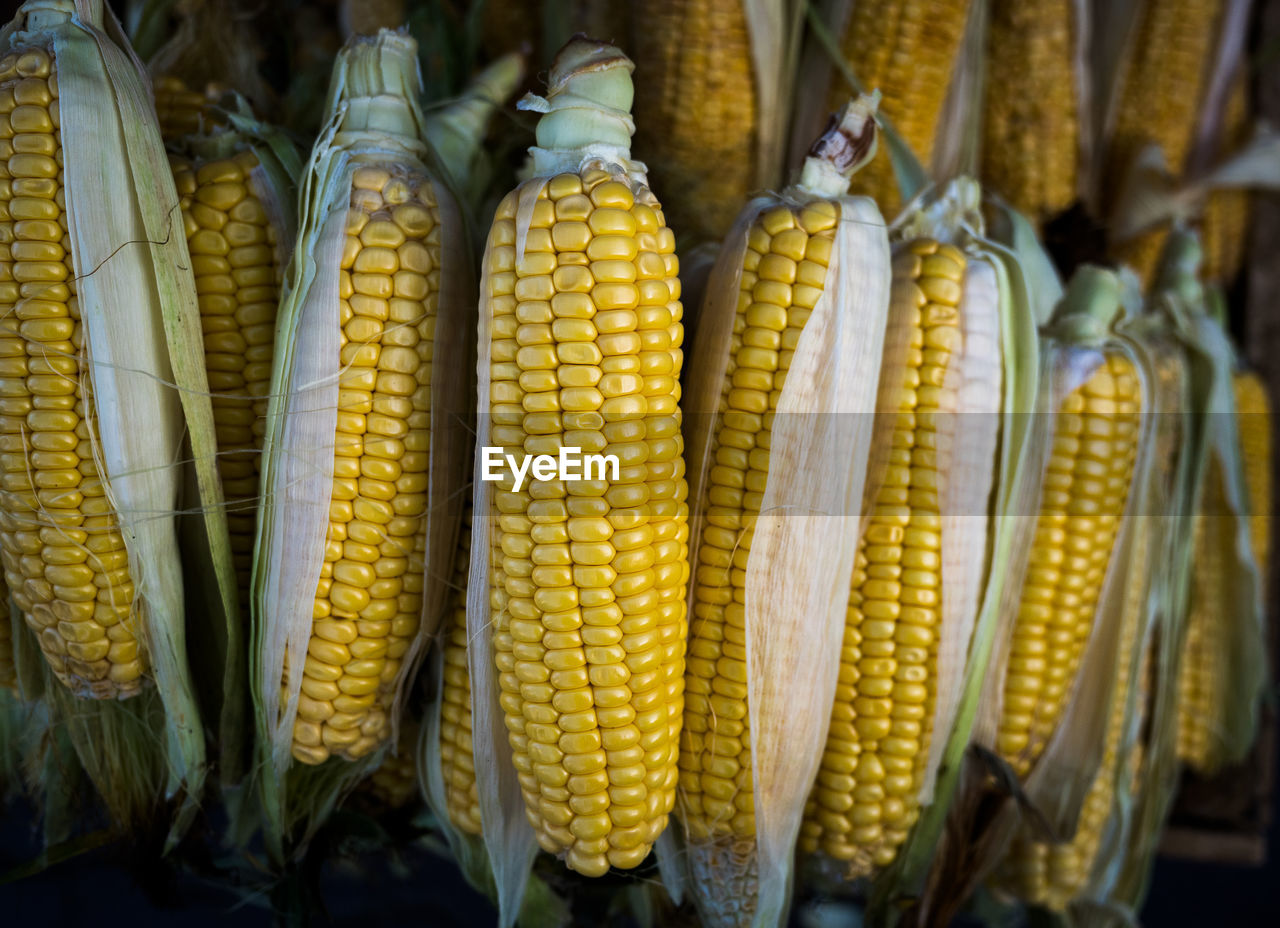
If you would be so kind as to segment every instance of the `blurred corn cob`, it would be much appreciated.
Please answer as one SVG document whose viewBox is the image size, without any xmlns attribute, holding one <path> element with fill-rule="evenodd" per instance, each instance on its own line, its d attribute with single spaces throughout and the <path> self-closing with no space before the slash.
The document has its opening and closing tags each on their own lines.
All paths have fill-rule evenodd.
<svg viewBox="0 0 1280 928">
<path fill-rule="evenodd" d="M 1150 0 L 1141 5 L 1140 18 L 1118 80 L 1118 97 L 1106 153 L 1108 186 L 1103 195 L 1107 202 L 1114 203 L 1135 157 L 1148 144 L 1158 145 L 1174 178 L 1183 175 L 1211 71 L 1223 4 L 1218 0 Z M 1115 247 L 1116 256 L 1130 264 L 1146 282 L 1153 276 L 1167 235 L 1167 229 L 1153 229 Z"/>
<path fill-rule="evenodd" d="M 703 529 L 693 599 L 693 619 L 685 681 L 685 721 L 681 740 L 679 805 L 699 909 L 707 925 L 732 925 L 751 921 L 757 905 L 756 834 L 746 646 L 746 571 L 770 463 L 771 427 L 797 345 L 812 312 L 822 297 L 849 177 L 875 152 L 874 100 L 864 98 L 845 107 L 814 146 L 798 183 L 781 197 L 750 203 L 741 222 L 749 221 L 739 254 L 723 253 L 712 276 L 718 284 L 737 283 L 732 297 L 708 300 L 708 306 L 736 307 L 722 383 L 712 385 L 720 399 L 702 505 L 707 516 Z M 732 278 L 724 275 L 729 261 L 736 263 Z"/>
<path fill-rule="evenodd" d="M 353 795 L 356 805 L 372 815 L 383 815 L 401 810 L 412 803 L 418 790 L 417 764 L 415 758 L 415 746 L 418 736 L 417 725 L 407 721 L 402 727 L 395 751 L 385 756 L 380 764 L 362 783 Z"/>
<path fill-rule="evenodd" d="M 1264 603 L 1269 602 L 1267 589 L 1271 571 L 1271 523 L 1273 499 L 1272 484 L 1273 450 L 1271 407 L 1265 384 L 1256 372 L 1243 370 L 1234 377 L 1237 418 L 1245 476 L 1249 495 L 1249 519 L 1253 555 L 1261 573 Z"/>
<path fill-rule="evenodd" d="M 1234 520 L 1225 492 L 1226 474 L 1220 458 L 1213 456 L 1206 474 L 1201 512 L 1197 514 L 1195 549 L 1185 647 L 1179 677 L 1177 756 L 1200 774 L 1211 775 L 1222 765 L 1229 747 L 1221 723 L 1224 713 L 1234 710 L 1228 703 L 1232 692 L 1228 676 L 1238 672 L 1231 664 L 1233 627 L 1240 619 L 1226 614 L 1230 604 L 1227 586 L 1236 582 Z M 1236 413 L 1243 473 L 1247 489 L 1250 544 L 1265 589 L 1270 554 L 1271 457 L 1270 410 L 1265 390 L 1256 374 L 1244 372 L 1235 374 Z"/>
<path fill-rule="evenodd" d="M 928 172 L 940 127 L 939 122 L 964 35 L 970 7 L 970 0 L 947 0 L 933 4 L 912 0 L 883 0 L 877 3 L 855 2 L 841 42 L 844 57 L 863 90 L 879 90 L 883 96 L 880 111 Z M 895 215 L 901 202 L 888 145 L 881 145 L 876 159 L 855 177 L 852 193 L 873 196 L 886 216 Z M 838 78 L 828 98 L 828 108 L 835 108 L 850 90 Z"/>
<path fill-rule="evenodd" d="M 1057 405 L 1040 492 L 1039 511 L 1012 633 L 1011 653 L 1001 686 L 1002 696 L 996 749 L 1020 777 L 1028 774 L 1060 723 L 1075 685 L 1081 659 L 1095 627 L 1099 602 L 1133 480 L 1142 405 L 1140 382 L 1132 360 L 1114 344 L 1107 343 L 1089 355 L 1088 367 Z M 1072 361 L 1068 353 L 1061 363 Z"/>
<path fill-rule="evenodd" d="M 1040 225 L 1075 201 L 1078 160 L 1079 119 L 1075 67 L 1075 5 L 1073 0 L 1058 0 L 1032 5 L 1009 0 L 996 0 L 991 7 L 986 59 L 986 94 L 983 113 L 982 182 Z"/>
<path fill-rule="evenodd" d="M 1249 194 L 1246 190 L 1229 189 L 1210 192 L 1205 204 L 1202 222 L 1202 234 L 1204 249 L 1204 280 L 1227 287 L 1234 281 L 1244 263 L 1250 212 L 1249 207 Z M 1250 127 L 1247 70 L 1242 68 L 1232 87 L 1224 116 L 1222 142 L 1219 151 L 1220 156 L 1228 156 L 1246 142 Z"/>
<path fill-rule="evenodd" d="M 202 132 L 222 124 L 222 120 L 213 108 L 226 88 L 217 84 L 207 85 L 203 91 L 193 90 L 181 78 L 170 75 L 163 75 L 156 78 L 153 87 L 157 116 L 159 120 L 162 137 L 167 141 L 190 134 Z"/>
<path fill-rule="evenodd" d="M 748 194 L 757 184 L 755 172 L 757 105 L 752 63 L 751 40 L 742 0 L 661 0 L 634 6 L 635 59 L 639 80 L 646 91 L 636 98 L 636 153 L 647 163 L 657 185 L 666 193 L 673 229 L 696 240 L 716 240 L 724 236 Z"/>
<path fill-rule="evenodd" d="M 1035 831 L 1024 825 L 1007 850 L 995 883 L 1021 900 L 1058 912 L 1066 911 L 1069 904 L 1081 894 L 1090 879 L 1109 820 L 1114 813 L 1118 773 L 1125 758 L 1125 731 L 1132 727 L 1130 696 L 1133 682 L 1143 688 L 1150 648 L 1145 650 L 1139 667 L 1133 667 L 1134 648 L 1138 644 L 1147 607 L 1148 575 L 1155 565 L 1150 556 L 1153 533 L 1140 523 L 1129 569 L 1116 665 L 1117 677 L 1107 714 L 1102 762 L 1086 795 L 1074 833 L 1060 843 L 1038 840 Z M 1145 693 L 1132 703 L 1132 710 L 1142 713 L 1146 704 Z M 1137 769 L 1136 758 L 1132 759 L 1127 769 Z"/>
<path fill-rule="evenodd" d="M 490 230 L 482 327 L 491 339 L 479 349 L 488 362 L 489 394 L 480 396 L 484 442 L 528 455 L 575 443 L 591 454 L 608 448 L 622 464 L 616 478 L 562 484 L 531 479 L 517 491 L 509 472 L 494 489 L 492 511 L 475 513 L 476 526 L 493 525 L 489 588 L 493 598 L 492 637 L 504 711 L 527 814 L 542 847 L 587 876 L 639 865 L 661 832 L 675 798 L 677 745 L 682 709 L 688 529 L 678 403 L 682 312 L 674 240 L 656 198 L 639 179 L 586 160 L 583 145 L 615 147 L 611 162 L 628 164 L 632 62 L 611 46 L 578 39 L 565 46 L 552 67 L 534 155 L 536 176 L 502 200 Z M 600 111 L 586 132 L 560 94 Z M 522 195 L 533 205 L 525 219 L 516 214 Z M 517 220 L 528 223 L 526 235 L 518 235 Z"/>
</svg>

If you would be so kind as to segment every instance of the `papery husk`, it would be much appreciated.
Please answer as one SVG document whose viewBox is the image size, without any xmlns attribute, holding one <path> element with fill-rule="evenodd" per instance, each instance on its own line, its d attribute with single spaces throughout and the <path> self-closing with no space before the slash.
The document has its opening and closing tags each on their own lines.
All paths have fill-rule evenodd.
<svg viewBox="0 0 1280 928">
<path fill-rule="evenodd" d="M 790 121 L 796 70 L 803 28 L 804 4 L 790 3 L 785 0 L 742 0 L 749 40 L 756 94 L 756 133 L 755 186 L 768 189 L 782 181 L 785 160 L 786 134 Z"/>
<path fill-rule="evenodd" d="M 282 701 L 285 653 L 305 654 L 312 627 L 312 606 L 328 528 L 338 396 L 339 268 L 353 173 L 360 163 L 402 165 L 431 179 L 442 227 L 440 280 L 431 388 L 431 432 L 421 626 L 397 676 L 389 746 L 397 740 L 399 712 L 441 615 L 460 510 L 458 492 L 462 484 L 461 383 L 443 372 L 448 360 L 465 356 L 470 332 L 471 276 L 462 217 L 424 135 L 414 43 L 406 35 L 385 31 L 353 41 L 338 58 L 330 88 L 327 123 L 308 160 L 299 199 L 298 244 L 289 267 L 277 325 L 277 344 L 262 461 L 261 484 L 264 501 L 255 545 L 250 666 L 258 741 L 259 786 L 267 848 L 276 864 L 300 853 L 336 803 L 380 762 L 386 746 L 353 763 L 336 757 L 315 768 L 292 763 L 291 745 L 302 674 L 292 674 Z M 360 97 L 347 89 L 356 68 L 374 68 L 381 97 Z M 369 103 L 392 99 L 403 109 L 391 126 L 377 127 L 378 114 Z M 344 129 L 344 115 L 353 108 L 374 121 L 370 128 Z"/>
<path fill-rule="evenodd" d="M 968 561 L 942 581 L 944 590 L 967 589 L 966 599 L 948 616 L 949 666 L 940 674 L 928 773 L 920 817 L 895 861 L 873 884 L 869 917 L 891 923 L 903 915 L 907 900 L 920 900 L 908 919 L 927 924 L 931 902 L 925 891 L 952 800 L 960 784 L 960 772 L 996 632 L 1000 598 L 1006 579 L 1000 565 L 1007 563 L 1020 540 L 1020 509 L 1011 478 L 1028 444 L 1030 420 L 1025 413 L 1034 400 L 1038 372 L 1034 288 L 1017 253 L 987 236 L 978 208 L 980 189 L 972 179 L 960 178 L 943 191 L 920 198 L 895 224 L 895 236 L 902 239 L 924 235 L 955 245 L 964 251 L 976 276 L 966 276 L 966 304 L 973 284 L 989 291 L 998 327 L 997 357 L 979 357 L 977 371 L 965 373 L 965 380 L 993 373 L 982 366 L 996 365 L 999 384 L 981 384 L 981 407 L 970 408 L 975 418 L 962 418 L 954 466 L 963 479 L 945 479 L 941 485 L 940 503 L 944 514 L 944 571 L 964 554 Z M 962 325 L 972 325 L 972 319 L 966 319 L 962 304 Z M 943 650 L 940 644 L 938 663 L 942 668 Z"/>
<path fill-rule="evenodd" d="M 196 294 L 174 188 L 141 67 L 129 49 L 117 21 L 95 0 L 32 0 L 0 36 L 3 45 L 50 43 L 57 59 L 69 235 L 93 379 L 99 436 L 95 449 L 118 514 L 139 599 L 146 603 L 144 632 L 156 687 L 131 701 L 90 706 L 91 701 L 53 698 L 54 709 L 73 716 L 67 730 L 86 768 L 122 828 L 157 816 L 160 797 L 176 801 L 168 841 L 172 847 L 195 814 L 206 776 L 204 736 L 187 661 L 182 573 L 176 528 L 184 477 L 199 496 L 185 503 L 203 514 L 203 541 L 216 551 L 226 536 Z M 228 626 L 235 586 L 230 559 L 209 564 L 222 595 L 212 603 L 208 621 Z M 23 14 L 37 21 L 36 35 L 18 31 Z"/>
</svg>

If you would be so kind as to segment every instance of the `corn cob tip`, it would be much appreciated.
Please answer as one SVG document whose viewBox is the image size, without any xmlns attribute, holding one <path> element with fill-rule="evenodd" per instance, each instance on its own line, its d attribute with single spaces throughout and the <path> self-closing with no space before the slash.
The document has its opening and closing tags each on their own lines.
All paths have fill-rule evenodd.
<svg viewBox="0 0 1280 928">
<path fill-rule="evenodd" d="M 12 36 L 16 39 L 21 38 L 24 32 L 37 32 L 57 26 L 69 20 L 74 15 L 75 7 L 72 0 L 26 0 L 14 15 L 13 22 L 16 28 Z M 24 21 L 25 28 L 19 28 L 17 24 Z"/>
<path fill-rule="evenodd" d="M 587 74 L 598 73 L 619 67 L 625 68 L 629 75 L 634 69 L 634 64 L 620 49 L 606 41 L 594 39 L 582 34 L 576 34 L 557 53 L 549 74 L 549 96 L 567 89 L 570 81 Z"/>
<path fill-rule="evenodd" d="M 1122 286 L 1120 278 L 1113 270 L 1093 265 L 1083 265 L 1072 275 L 1063 298 L 1051 319 L 1050 327 L 1059 330 L 1069 329 L 1075 338 L 1086 341 L 1105 337 L 1108 330 L 1118 317 L 1122 308 Z"/>
<path fill-rule="evenodd" d="M 825 196 L 839 196 L 846 193 L 850 177 L 874 157 L 877 149 L 877 127 L 875 116 L 880 98 L 880 91 L 873 91 L 847 103 L 838 113 L 833 114 L 825 129 L 810 150 L 802 171 L 801 186 L 807 190 Z"/>
<path fill-rule="evenodd" d="M 577 169 L 584 156 L 599 157 L 623 165 L 629 164 L 631 139 L 636 127 L 630 113 L 635 93 L 631 74 L 635 67 L 626 55 L 609 43 L 578 36 L 569 41 L 557 54 L 549 75 L 547 97 L 527 93 L 518 103 L 516 108 L 542 113 L 536 129 L 536 146 L 532 149 L 535 171 L 540 177 Z"/>
</svg>

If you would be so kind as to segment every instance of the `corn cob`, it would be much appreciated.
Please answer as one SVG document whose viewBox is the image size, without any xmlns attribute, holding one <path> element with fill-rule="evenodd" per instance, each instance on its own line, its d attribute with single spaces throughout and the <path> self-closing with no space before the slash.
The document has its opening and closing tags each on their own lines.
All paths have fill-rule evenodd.
<svg viewBox="0 0 1280 928">
<path fill-rule="evenodd" d="M 1063 398 L 1057 412 L 1040 498 L 1040 510 L 1013 631 L 1012 649 L 1004 684 L 996 749 L 1021 777 L 1028 773 L 1056 729 L 1067 704 L 1084 649 L 1092 633 L 1098 603 L 1132 481 L 1139 437 L 1140 385 L 1131 360 L 1108 348 L 1093 371 Z"/>
<path fill-rule="evenodd" d="M 235 155 L 201 162 L 170 156 L 199 298 L 204 337 L 205 357 L 217 430 L 219 476 L 222 481 L 242 609 L 247 613 L 253 553 L 256 505 L 279 293 L 283 270 L 282 237 L 276 228 L 284 211 L 261 174 L 258 157 L 248 147 Z"/>
<path fill-rule="evenodd" d="M 1061 912 L 1083 891 L 1089 879 L 1113 809 L 1129 703 L 1133 651 L 1140 632 L 1148 587 L 1150 532 L 1140 525 L 1130 568 L 1122 622 L 1123 626 L 1116 665 L 1118 675 L 1113 691 L 1105 730 L 1103 760 L 1084 800 L 1074 835 L 1062 842 L 1051 843 L 1040 840 L 1025 825 L 1008 849 L 997 883 L 1022 900 Z M 1151 649 L 1146 649 L 1135 679 L 1143 688 Z M 1140 693 L 1135 705 L 1140 713 L 1145 703 L 1145 693 Z M 1137 770 L 1136 758 L 1131 767 Z"/>
<path fill-rule="evenodd" d="M 506 721 L 527 815 L 544 850 L 564 854 L 568 866 L 588 876 L 639 865 L 662 830 L 674 801 L 677 744 L 682 713 L 688 530 L 678 401 L 682 338 L 680 290 L 673 235 L 653 194 L 637 177 L 584 159 L 580 146 L 597 143 L 617 148 L 615 164 L 629 161 L 629 118 L 621 118 L 632 97 L 631 62 L 611 46 L 574 39 L 558 55 L 534 152 L 539 175 L 501 201 L 489 235 L 482 330 L 491 334 L 480 355 L 490 360 L 481 434 L 489 444 L 529 455 L 572 445 L 618 457 L 617 480 L 531 481 L 517 491 L 509 473 L 495 489 L 492 508 L 479 525 L 492 525 L 489 585 L 493 607 L 492 639 Z M 563 93 L 599 110 L 597 132 L 584 132 L 559 97 Z M 517 235 L 517 211 L 523 197 L 532 207 Z"/>
<path fill-rule="evenodd" d="M 928 171 L 939 129 L 939 121 L 964 34 L 970 5 L 969 0 L 948 0 L 930 5 L 912 0 L 893 0 L 886 4 L 856 2 L 843 38 L 843 55 L 864 90 L 878 89 L 883 95 L 881 111 Z M 873 196 L 886 215 L 894 215 L 901 203 L 888 146 L 882 145 L 875 159 L 854 178 L 853 193 Z M 839 81 L 829 96 L 829 108 L 835 108 L 849 90 Z"/>
<path fill-rule="evenodd" d="M 1186 635 L 1178 682 L 1177 753 L 1179 759 L 1198 771 L 1208 774 L 1217 769 L 1221 759 L 1221 744 L 1214 728 L 1225 698 L 1222 662 L 1218 658 L 1218 638 L 1226 632 L 1218 606 L 1218 591 L 1227 573 L 1227 535 L 1220 530 L 1228 518 L 1222 488 L 1223 473 L 1219 462 L 1212 456 L 1205 478 L 1203 508 L 1195 517 L 1195 539 Z"/>
<path fill-rule="evenodd" d="M 848 863 L 849 876 L 862 876 L 891 862 L 916 817 L 932 732 L 940 612 L 941 514 L 939 510 L 936 430 L 940 416 L 953 408 L 954 388 L 943 384 L 959 337 L 958 317 L 967 258 L 957 248 L 922 238 L 899 250 L 895 257 L 891 318 L 908 327 L 907 355 L 891 449 L 884 472 L 867 478 L 876 489 L 872 514 L 860 540 L 851 585 L 840 673 L 822 764 L 801 831 L 800 850 Z"/>
<path fill-rule="evenodd" d="M 430 440 L 430 392 L 435 295 L 439 288 L 440 233 L 435 182 L 409 165 L 373 162 L 354 171 L 341 264 L 341 376 L 328 537 L 315 599 L 314 619 L 294 731 L 294 757 L 306 763 L 321 763 L 333 754 L 351 759 L 367 755 L 390 735 L 388 714 L 401 662 L 419 628 L 422 606 L 426 495 Z"/>
<path fill-rule="evenodd" d="M 0 61 L 0 157 L 4 164 L 0 198 L 9 232 L 0 263 L 0 355 L 2 400 L 0 422 L 0 549 L 7 585 L 59 680 L 83 697 L 124 698 L 139 693 L 144 685 L 148 658 L 139 632 L 144 621 L 129 571 L 128 553 L 93 449 L 97 441 L 94 404 L 67 228 L 56 63 L 46 49 L 35 47 L 10 51 Z"/>
<path fill-rule="evenodd" d="M 1070 206 L 1076 196 L 1078 128 L 1077 89 L 1074 72 L 1074 6 L 1071 0 L 1059 0 L 1030 6 L 1010 0 L 997 0 L 992 7 L 987 49 L 986 97 L 983 116 L 982 181 L 1039 224 Z"/>
<path fill-rule="evenodd" d="M 674 228 L 698 240 L 722 239 L 755 182 L 756 95 L 747 20 L 741 0 L 661 0 L 634 6 L 635 62 L 647 92 L 636 98 L 637 152 L 667 196 Z"/>
<path fill-rule="evenodd" d="M 713 424 L 703 504 L 705 514 L 693 599 L 694 619 L 685 679 L 686 703 L 680 755 L 680 816 L 686 829 L 690 862 L 705 923 L 735 924 L 753 917 L 759 891 L 756 868 L 757 843 L 746 661 L 746 574 L 768 474 L 773 420 L 800 336 L 823 293 L 849 176 L 875 152 L 874 104 L 863 100 L 847 106 L 811 150 L 798 185 L 772 201 L 748 205 L 751 218 L 735 262 L 737 291 L 723 306 L 736 308 L 721 382 L 712 386 L 719 395 L 718 414 Z"/>
<path fill-rule="evenodd" d="M 225 88 L 215 84 L 208 85 L 203 93 L 192 89 L 180 78 L 169 74 L 156 78 L 154 85 L 155 106 L 162 136 L 167 142 L 189 135 L 205 132 L 223 123 L 213 109 Z"/>
<path fill-rule="evenodd" d="M 1206 202 L 1202 223 L 1202 234 L 1205 256 L 1204 279 L 1227 287 L 1238 274 L 1244 262 L 1249 220 L 1249 194 L 1246 190 L 1225 189 L 1211 192 Z M 1247 71 L 1242 68 L 1233 85 L 1227 103 L 1223 125 L 1223 144 L 1219 155 L 1229 155 L 1246 142 L 1249 125 Z"/>
<path fill-rule="evenodd" d="M 459 555 L 454 574 L 454 589 L 450 603 L 450 613 L 443 643 L 444 662 L 440 738 L 441 761 L 448 815 L 455 827 L 469 834 L 481 835 L 480 811 L 471 741 L 472 720 L 470 679 L 467 662 L 466 592 L 470 556 L 471 521 L 469 512 L 465 517 L 459 544 Z"/>
<path fill-rule="evenodd" d="M 1265 385 L 1259 376 L 1251 370 L 1235 374 L 1234 381 L 1238 429 L 1249 499 L 1249 515 L 1252 551 L 1263 582 L 1263 601 L 1267 602 L 1267 590 L 1271 567 L 1271 530 L 1272 492 L 1271 480 L 1272 458 L 1271 408 Z"/>
<path fill-rule="evenodd" d="M 1204 490 L 1202 510 L 1196 517 L 1195 561 L 1192 574 L 1186 638 L 1179 676 L 1177 750 L 1179 758 L 1200 773 L 1210 775 L 1222 765 L 1227 745 L 1220 721 L 1227 710 L 1229 687 L 1226 676 L 1235 671 L 1225 663 L 1230 647 L 1225 641 L 1236 618 L 1225 614 L 1224 584 L 1230 583 L 1233 539 L 1232 521 L 1224 491 L 1224 472 L 1217 456 L 1211 457 Z M 1270 548 L 1270 426 L 1268 397 L 1256 373 L 1236 373 L 1237 421 L 1244 475 L 1248 491 L 1250 544 L 1265 588 L 1268 575 Z"/>
<path fill-rule="evenodd" d="M 1158 145 L 1173 176 L 1180 176 L 1184 171 L 1207 84 L 1223 4 L 1217 0 L 1166 0 L 1143 3 L 1138 24 L 1119 82 L 1119 95 L 1109 144 L 1107 177 L 1112 180 L 1111 189 L 1103 193 L 1113 203 L 1135 157 L 1148 143 Z M 1154 229 L 1120 245 L 1116 255 L 1136 269 L 1145 282 L 1151 280 L 1167 237 L 1167 229 Z"/>
<path fill-rule="evenodd" d="M 439 616 L 437 568 L 426 569 L 446 514 L 438 511 L 450 489 L 431 458 L 440 424 L 433 416 L 433 395 L 448 388 L 433 377 L 437 319 L 455 311 L 467 275 L 457 249 L 456 211 L 449 194 L 426 169 L 415 42 L 385 29 L 376 36 L 353 39 L 339 57 L 329 109 L 342 116 L 316 144 L 309 169 L 299 246 L 330 257 L 321 268 L 293 264 L 291 291 L 282 305 L 263 467 L 264 509 L 258 525 L 258 549 L 266 551 L 255 574 L 258 702 L 278 772 L 293 759 L 315 765 L 335 756 L 351 760 L 366 757 L 391 737 L 399 696 L 423 642 L 424 616 Z M 311 480 L 328 501 L 323 517 L 298 498 L 297 480 Z M 299 566 L 269 552 L 295 551 L 308 576 L 298 575 Z M 310 590 L 309 609 L 281 589 Z M 327 389 L 326 399 L 308 401 L 308 389 Z"/>
</svg>

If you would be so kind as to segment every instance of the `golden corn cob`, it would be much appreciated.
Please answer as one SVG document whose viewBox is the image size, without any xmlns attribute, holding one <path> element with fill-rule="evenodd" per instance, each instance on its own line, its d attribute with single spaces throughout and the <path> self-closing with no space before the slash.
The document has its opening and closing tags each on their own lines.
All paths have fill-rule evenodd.
<svg viewBox="0 0 1280 928">
<path fill-rule="evenodd" d="M 516 491 L 509 475 L 493 492 L 490 584 L 500 697 L 526 809 L 541 846 L 587 876 L 639 865 L 663 829 L 674 802 L 677 746 L 682 714 L 688 521 L 678 402 L 683 333 L 675 241 L 655 196 L 637 177 L 587 166 L 527 182 L 501 201 L 490 232 L 482 312 L 489 314 L 490 344 L 480 348 L 490 359 L 488 444 L 528 455 L 554 452 L 563 445 L 617 457 L 618 479 L 567 482 L 531 480 Z M 630 61 L 610 46 L 577 39 L 564 48 L 550 74 L 550 107 L 538 126 L 539 151 L 566 149 L 583 135 L 553 104 L 560 93 L 584 94 L 589 106 L 631 99 Z M 517 262 L 517 211 L 523 195 L 532 206 L 522 259 Z M 629 144 L 629 130 L 618 119 L 604 126 L 619 148 Z"/>
<path fill-rule="evenodd" d="M 656 184 L 665 191 L 673 226 L 696 240 L 722 239 L 755 184 L 756 99 L 749 32 L 741 0 L 659 0 L 634 6 L 635 59 L 639 78 L 647 90 L 635 100 L 637 125 L 636 152 L 648 165 Z"/>
<path fill-rule="evenodd" d="M 1036 840 L 1034 833 L 1024 827 L 1007 850 L 997 881 L 1005 889 L 1024 901 L 1040 905 L 1054 911 L 1064 911 L 1086 886 L 1112 811 L 1130 690 L 1130 670 L 1148 586 L 1143 579 L 1150 568 L 1150 534 L 1139 528 L 1130 565 L 1116 666 L 1117 675 L 1105 729 L 1103 759 L 1082 805 L 1074 836 L 1058 844 Z M 1141 688 L 1151 652 L 1148 648 L 1137 678 Z M 1142 712 L 1145 694 L 1140 691 L 1137 705 Z"/>
<path fill-rule="evenodd" d="M 315 597 L 314 620 L 294 732 L 293 756 L 306 763 L 321 763 L 334 753 L 352 760 L 367 755 L 389 735 L 388 713 L 401 660 L 413 641 L 421 622 L 430 433 L 430 391 L 435 308 L 439 287 L 441 235 L 433 180 L 419 171 L 391 163 L 363 164 L 354 171 L 341 264 L 341 373 L 333 484 L 326 551 Z"/>
<path fill-rule="evenodd" d="M 742 841 L 744 854 L 754 846 L 755 827 L 747 693 L 744 598 L 745 569 L 768 473 L 770 423 L 800 334 L 823 290 L 840 207 L 830 200 L 816 200 L 803 206 L 778 205 L 759 215 L 747 234 L 737 312 L 723 387 L 719 427 L 714 439 L 705 505 L 707 514 L 698 558 L 686 674 L 685 718 L 680 757 L 682 819 L 692 841 L 726 837 Z"/>
<path fill-rule="evenodd" d="M 471 521 L 468 511 L 461 532 L 458 558 L 454 573 L 454 589 L 449 603 L 450 614 L 443 642 L 444 670 L 441 713 L 440 752 L 448 815 L 455 827 L 469 834 L 481 835 L 480 811 L 471 741 L 472 735 L 471 693 L 468 666 L 468 637 L 466 623 L 466 591 L 469 572 Z"/>
<path fill-rule="evenodd" d="M 842 54 L 865 91 L 879 90 L 883 96 L 879 108 L 928 172 L 932 158 L 942 111 L 965 30 L 970 4 L 969 0 L 946 0 L 931 4 L 913 0 L 892 0 L 883 4 L 856 2 L 844 35 Z M 888 145 L 882 143 L 874 160 L 854 177 L 852 193 L 873 196 L 886 216 L 896 214 L 900 201 Z M 838 77 L 827 102 L 830 109 L 837 108 L 850 91 Z"/>
<path fill-rule="evenodd" d="M 1263 584 L 1264 603 L 1271 570 L 1272 454 L 1271 407 L 1265 384 L 1255 372 L 1245 371 L 1235 375 L 1234 380 L 1237 420 L 1245 477 L 1249 495 L 1249 514 L 1252 550 Z"/>
<path fill-rule="evenodd" d="M 1014 627 L 1012 648 L 1004 682 L 996 749 L 1020 776 L 1026 775 L 1045 748 L 1065 710 L 1085 646 L 1092 634 L 1097 606 L 1133 478 L 1139 437 L 1140 385 L 1131 360 L 1109 348 L 1094 371 L 1064 399 L 1056 417 L 1040 499 L 1040 510 Z"/>
<path fill-rule="evenodd" d="M 95 416 L 67 228 L 56 69 L 53 56 L 44 48 L 17 49 L 0 58 L 0 211 L 4 232 L 0 253 L 0 549 L 7 585 L 58 679 L 78 695 L 120 699 L 140 692 L 146 681 L 147 657 L 138 633 L 144 621 L 129 572 L 128 555 L 95 453 Z"/>
<path fill-rule="evenodd" d="M 270 389 L 276 314 L 283 271 L 276 230 L 268 212 L 277 208 L 261 181 L 253 176 L 259 161 L 250 149 L 235 155 L 198 164 L 181 158 L 171 157 L 199 299 L 209 383 L 217 429 L 218 469 L 226 499 L 228 527 L 243 609 L 247 609 L 253 555 L 256 505 L 267 402 Z"/>
<path fill-rule="evenodd" d="M 1227 287 L 1236 278 L 1244 262 L 1249 220 L 1249 194 L 1246 190 L 1226 189 L 1212 192 L 1207 199 L 1202 224 L 1202 234 L 1204 250 L 1204 279 Z M 1233 85 L 1224 116 L 1222 156 L 1228 156 L 1245 143 L 1249 127 L 1248 84 L 1246 69 L 1242 68 Z"/>
<path fill-rule="evenodd" d="M 1146 144 L 1158 144 L 1173 176 L 1181 176 L 1192 142 L 1209 77 L 1222 6 L 1221 0 L 1163 0 L 1142 4 L 1140 22 L 1120 77 L 1120 93 L 1108 149 L 1108 172 L 1112 187 L 1103 194 L 1113 203 L 1136 155 Z M 1167 227 L 1147 232 L 1117 248 L 1117 256 L 1134 267 L 1145 281 L 1150 281 L 1167 237 Z"/>
<path fill-rule="evenodd" d="M 1075 201 L 1078 164 L 1078 108 L 1074 67 L 1074 3 L 1066 0 L 1030 5 L 1012 0 L 995 0 L 992 6 L 987 48 L 986 94 L 983 117 L 982 182 L 1038 223 L 1043 223 Z"/>
<path fill-rule="evenodd" d="M 954 387 L 943 386 L 959 337 L 959 308 L 967 259 L 956 247 L 921 238 L 900 249 L 895 256 L 890 324 L 908 326 L 907 353 L 891 447 L 882 473 L 868 476 L 868 485 L 877 487 L 872 514 L 859 541 L 852 580 L 836 695 L 820 771 L 801 827 L 800 848 L 805 853 L 821 852 L 847 864 L 851 878 L 890 864 L 919 813 L 918 799 L 926 769 L 933 721 L 941 596 L 941 517 L 938 498 L 936 427 L 939 413 L 954 409 Z"/>
</svg>

